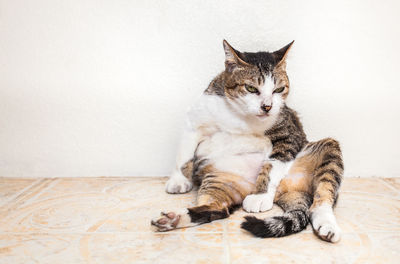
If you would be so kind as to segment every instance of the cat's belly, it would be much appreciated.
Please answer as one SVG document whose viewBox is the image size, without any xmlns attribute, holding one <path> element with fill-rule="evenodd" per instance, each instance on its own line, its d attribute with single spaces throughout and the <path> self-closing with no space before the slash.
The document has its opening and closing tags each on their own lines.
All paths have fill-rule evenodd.
<svg viewBox="0 0 400 264">
<path fill-rule="evenodd" d="M 211 164 L 217 171 L 233 173 L 242 177 L 245 182 L 255 183 L 259 172 L 265 160 L 269 155 L 272 149 L 272 145 L 269 139 L 263 136 L 232 134 L 224 132 L 218 132 L 206 138 L 200 143 L 196 152 L 197 156 L 207 159 L 209 164 Z"/>
<path fill-rule="evenodd" d="M 264 153 L 257 153 L 245 153 L 234 155 L 229 155 L 222 157 L 217 158 L 213 161 L 211 161 L 216 170 L 220 171 L 233 173 L 240 176 L 245 180 L 251 183 L 255 183 L 259 172 L 263 164 L 264 160 Z"/>
</svg>

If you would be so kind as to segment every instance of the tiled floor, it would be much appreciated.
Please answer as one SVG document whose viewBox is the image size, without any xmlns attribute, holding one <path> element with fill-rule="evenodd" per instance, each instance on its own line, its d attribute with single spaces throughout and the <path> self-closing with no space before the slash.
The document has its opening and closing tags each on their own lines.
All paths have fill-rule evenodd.
<svg viewBox="0 0 400 264">
<path fill-rule="evenodd" d="M 312 232 L 310 226 L 303 232 L 288 237 L 276 239 L 257 239 L 238 228 L 244 214 L 240 209 L 232 217 L 194 228 L 184 229 L 167 233 L 153 233 L 150 228 L 150 219 L 159 214 L 160 210 L 173 209 L 194 205 L 195 193 L 180 195 L 169 195 L 164 192 L 165 178 L 66 178 L 44 179 L 0 178 L 0 263 L 14 264 L 23 263 L 211 263 L 400 263 L 400 179 L 359 178 L 346 178 L 342 186 L 340 199 L 336 211 L 338 221 L 344 233 L 341 241 L 337 244 L 332 244 L 319 240 Z M 280 209 L 275 207 L 272 211 L 258 215 L 266 216 L 280 213 Z"/>
</svg>

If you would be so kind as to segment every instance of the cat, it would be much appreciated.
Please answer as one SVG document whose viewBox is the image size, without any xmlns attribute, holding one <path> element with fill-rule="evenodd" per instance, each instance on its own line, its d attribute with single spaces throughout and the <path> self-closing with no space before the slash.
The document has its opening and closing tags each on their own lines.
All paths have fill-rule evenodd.
<svg viewBox="0 0 400 264">
<path fill-rule="evenodd" d="M 274 52 L 239 52 L 224 39 L 223 44 L 225 55 L 225 70 L 213 79 L 199 100 L 189 112 L 174 170 L 166 184 L 166 192 L 171 193 L 185 193 L 191 190 L 194 184 L 198 186 L 197 206 L 180 211 L 163 213 L 150 222 L 156 231 L 165 231 L 197 225 L 228 217 L 234 209 L 242 204 L 245 211 L 255 213 L 270 210 L 274 202 L 284 210 L 283 215 L 267 218 L 263 220 L 252 216 L 246 216 L 240 227 L 259 237 L 280 237 L 300 232 L 310 221 L 315 232 L 321 239 L 331 242 L 340 241 L 341 232 L 333 212 L 343 174 L 343 162 L 339 143 L 334 139 L 328 138 L 315 142 L 308 142 L 296 112 L 288 107 L 285 102 L 290 90 L 289 80 L 286 71 L 286 58 L 293 42 Z"/>
</svg>

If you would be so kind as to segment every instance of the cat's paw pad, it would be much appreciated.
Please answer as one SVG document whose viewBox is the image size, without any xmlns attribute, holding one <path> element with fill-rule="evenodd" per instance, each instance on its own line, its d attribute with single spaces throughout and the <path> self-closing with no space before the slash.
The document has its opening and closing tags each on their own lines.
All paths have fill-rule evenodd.
<svg viewBox="0 0 400 264">
<path fill-rule="evenodd" d="M 243 209 L 248 212 L 263 212 L 272 209 L 273 205 L 273 198 L 266 194 L 253 194 L 246 196 L 243 202 Z"/>
<path fill-rule="evenodd" d="M 173 212 L 170 212 L 166 213 L 162 212 L 160 217 L 156 218 L 151 221 L 151 224 L 156 232 L 164 232 L 175 229 L 176 228 L 178 224 L 181 216 Z"/>
<path fill-rule="evenodd" d="M 341 237 L 341 230 L 337 224 L 335 220 L 333 220 L 329 217 L 319 216 L 320 217 L 315 217 L 312 222 L 312 225 L 317 235 L 323 240 L 330 242 L 335 243 L 339 241 Z"/>
<path fill-rule="evenodd" d="M 166 183 L 166 184 L 165 188 L 167 193 L 175 194 L 178 193 L 184 193 L 188 192 L 192 189 L 193 185 L 192 184 L 188 179 L 183 176 L 175 176 L 177 177 L 172 176 Z"/>
</svg>

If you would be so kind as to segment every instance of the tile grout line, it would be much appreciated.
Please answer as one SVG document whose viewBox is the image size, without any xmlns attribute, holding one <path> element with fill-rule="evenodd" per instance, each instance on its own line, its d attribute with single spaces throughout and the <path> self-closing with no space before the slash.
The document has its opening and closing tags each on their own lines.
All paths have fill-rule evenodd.
<svg viewBox="0 0 400 264">
<path fill-rule="evenodd" d="M 38 181 L 38 182 L 31 185 L 26 189 L 24 189 L 24 191 L 19 193 L 18 195 L 8 202 L 7 206 L 5 206 L 0 209 L 7 211 L 17 208 L 27 200 L 35 197 L 40 194 L 51 185 L 58 181 L 58 178 L 43 178 Z"/>
<path fill-rule="evenodd" d="M 378 178 L 379 182 L 380 181 L 386 186 L 397 193 L 398 195 L 400 192 L 400 191 L 394 187 L 392 186 L 383 179 L 382 178 Z"/>
<path fill-rule="evenodd" d="M 40 185 L 41 186 L 46 179 L 44 178 L 39 178 L 27 187 L 25 188 L 21 191 L 8 200 L 7 203 L 5 203 L 2 209 L 10 208 L 11 205 L 9 204 L 14 204 L 20 202 L 18 201 L 22 200 L 33 191 L 37 189 Z"/>
<path fill-rule="evenodd" d="M 36 179 L 30 184 L 24 188 L 20 191 L 10 197 L 0 205 L 0 207 L 4 207 L 10 203 L 15 200 L 24 193 L 28 190 L 32 188 L 38 184 L 44 179 L 39 178 L 37 179 Z"/>
</svg>

